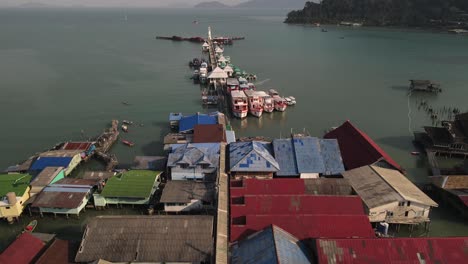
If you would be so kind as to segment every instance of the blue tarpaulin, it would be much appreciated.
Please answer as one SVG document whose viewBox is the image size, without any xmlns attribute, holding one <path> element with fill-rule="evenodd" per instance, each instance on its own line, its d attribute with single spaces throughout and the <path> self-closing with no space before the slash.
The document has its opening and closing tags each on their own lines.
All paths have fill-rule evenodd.
<svg viewBox="0 0 468 264">
<path fill-rule="evenodd" d="M 197 113 L 197 114 L 190 116 L 185 116 L 180 119 L 179 124 L 179 132 L 187 132 L 194 129 L 195 125 L 200 124 L 204 124 L 208 125 L 213 124 L 217 124 L 217 120 L 216 116 L 214 116 L 203 114 Z"/>
<path fill-rule="evenodd" d="M 42 171 L 44 168 L 49 167 L 62 167 L 67 168 L 72 160 L 72 157 L 39 157 L 33 164 L 30 169 L 32 171 Z"/>
</svg>

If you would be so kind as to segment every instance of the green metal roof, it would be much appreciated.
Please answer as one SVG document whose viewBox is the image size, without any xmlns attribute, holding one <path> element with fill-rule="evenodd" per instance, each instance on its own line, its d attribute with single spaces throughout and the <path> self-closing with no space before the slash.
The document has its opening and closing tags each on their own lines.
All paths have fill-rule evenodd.
<svg viewBox="0 0 468 264">
<path fill-rule="evenodd" d="M 32 176 L 28 174 L 0 174 L 0 197 L 7 196 L 5 195 L 9 192 L 15 192 L 16 196 L 22 196 L 28 187 L 31 180 Z"/>
<path fill-rule="evenodd" d="M 100 196 L 107 197 L 114 197 L 137 198 L 149 198 L 150 195 L 155 182 L 156 178 L 161 172 L 145 170 L 133 170 L 120 174 L 116 175 L 108 180 Z"/>
</svg>

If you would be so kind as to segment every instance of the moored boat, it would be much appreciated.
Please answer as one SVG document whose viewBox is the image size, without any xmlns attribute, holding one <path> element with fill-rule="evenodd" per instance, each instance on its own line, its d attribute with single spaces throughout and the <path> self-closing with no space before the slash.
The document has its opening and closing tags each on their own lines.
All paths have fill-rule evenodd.
<svg viewBox="0 0 468 264">
<path fill-rule="evenodd" d="M 38 222 L 37 220 L 35 220 L 31 221 L 24 229 L 24 232 L 33 232 L 36 227 Z"/>
<path fill-rule="evenodd" d="M 231 99 L 232 111 L 234 116 L 240 118 L 244 118 L 247 116 L 248 110 L 248 103 L 247 99 L 248 99 L 244 92 L 235 90 L 231 92 Z"/>
<path fill-rule="evenodd" d="M 248 102 L 249 110 L 250 114 L 257 117 L 261 117 L 261 116 L 263 112 L 263 98 L 260 94 L 255 91 L 251 90 L 248 90 L 244 92 L 248 98 Z"/>
<path fill-rule="evenodd" d="M 249 83 L 246 85 L 248 85 L 250 90 L 256 90 L 256 88 L 254 84 L 253 83 Z"/>
<path fill-rule="evenodd" d="M 274 97 L 275 96 L 279 96 L 279 93 L 274 89 L 270 89 L 268 93 L 269 93 L 270 96 Z"/>
<path fill-rule="evenodd" d="M 202 46 L 202 51 L 204 52 L 208 52 L 209 50 L 209 44 L 206 42 L 204 42 Z"/>
<path fill-rule="evenodd" d="M 284 112 L 286 110 L 287 106 L 287 105 L 284 99 L 279 96 L 275 96 L 273 97 L 274 103 L 274 107 L 276 111 Z"/>
<path fill-rule="evenodd" d="M 122 143 L 126 145 L 131 147 L 134 146 L 134 143 L 130 141 L 126 140 L 122 140 Z"/>
<path fill-rule="evenodd" d="M 122 131 L 127 132 L 128 132 L 128 126 L 124 124 L 121 126 Z"/>
<path fill-rule="evenodd" d="M 263 98 L 263 108 L 264 112 L 270 113 L 274 111 L 274 105 L 273 98 L 266 93 L 267 92 L 261 91 L 257 91 L 257 94 Z"/>
<path fill-rule="evenodd" d="M 239 81 L 235 78 L 228 78 L 226 83 L 227 87 L 227 91 L 230 92 L 235 90 L 239 90 Z"/>
<path fill-rule="evenodd" d="M 123 120 L 122 123 L 126 125 L 133 125 L 133 121 L 125 120 Z"/>
</svg>

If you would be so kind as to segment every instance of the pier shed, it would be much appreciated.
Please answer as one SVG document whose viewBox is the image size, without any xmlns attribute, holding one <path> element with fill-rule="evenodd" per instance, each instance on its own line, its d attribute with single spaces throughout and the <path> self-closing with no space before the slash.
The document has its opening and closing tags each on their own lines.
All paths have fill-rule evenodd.
<svg viewBox="0 0 468 264">
<path fill-rule="evenodd" d="M 433 237 L 431 238 L 391 238 L 369 239 L 364 238 L 344 239 L 317 239 L 315 252 L 318 260 L 317 264 L 338 264 L 361 263 L 466 263 L 468 246 L 468 237 Z"/>
<path fill-rule="evenodd" d="M 224 84 L 229 76 L 228 75 L 224 70 L 219 67 L 216 67 L 210 74 L 209 72 L 208 78 L 210 81 L 210 83 L 219 83 Z"/>
<path fill-rule="evenodd" d="M 64 178 L 65 176 L 63 167 L 46 167 L 30 182 L 31 188 L 30 193 L 32 197 L 42 191 L 45 187 L 58 181 Z"/>
<path fill-rule="evenodd" d="M 180 119 L 179 124 L 179 132 L 182 133 L 191 133 L 196 125 L 210 125 L 217 124 L 217 118 L 216 116 L 198 113 L 194 115 L 188 116 L 184 116 Z"/>
<path fill-rule="evenodd" d="M 213 182 L 180 181 L 168 181 L 165 185 L 159 202 L 164 204 L 164 210 L 167 212 L 199 212 L 205 210 L 214 210 L 214 202 L 215 186 Z"/>
<path fill-rule="evenodd" d="M 345 170 L 342 160 L 337 139 L 321 139 L 313 137 L 303 136 L 293 136 L 292 138 L 286 139 L 277 139 L 273 140 L 273 146 L 275 158 L 280 166 L 280 170 L 276 174 L 277 177 L 289 177 L 312 178 L 317 178 L 321 175 L 338 175 Z"/>
<path fill-rule="evenodd" d="M 214 249 L 213 216 L 203 215 L 161 215 L 159 216 L 99 216 L 92 219 L 86 227 L 78 252 L 75 258 L 75 262 L 91 262 L 103 259 L 113 262 L 124 263 L 213 263 Z"/>
<path fill-rule="evenodd" d="M 231 174 L 231 178 L 237 179 L 252 178 L 264 179 L 273 178 L 273 173 L 280 171 L 280 166 L 272 155 L 271 144 L 258 141 L 252 141 L 248 142 L 237 142 L 229 144 L 229 170 Z"/>
<path fill-rule="evenodd" d="M 18 264 L 27 264 L 34 263 L 34 261 L 43 249 L 45 245 L 40 239 L 36 237 L 29 233 L 25 232 L 18 236 L 14 242 L 6 249 L 0 254 L 0 263 L 4 263 L 7 264 L 11 263 Z"/>
<path fill-rule="evenodd" d="M 144 170 L 132 170 L 116 175 L 109 179 L 100 194 L 94 194 L 94 202 L 96 207 L 103 207 L 109 204 L 118 204 L 116 205 L 126 204 L 139 205 L 148 204 L 151 197 L 159 186 L 161 173 L 163 172 Z"/>
<path fill-rule="evenodd" d="M 354 169 L 362 166 L 371 165 L 383 159 L 392 167 L 402 172 L 405 170 L 382 149 L 365 133 L 360 130 L 349 121 L 346 121 L 340 126 L 325 134 L 324 138 L 329 139 L 337 139 L 345 168 L 348 170 Z"/>
<path fill-rule="evenodd" d="M 38 195 L 30 207 L 37 208 L 41 215 L 45 213 L 51 213 L 55 215 L 59 214 L 72 215 L 79 215 L 80 213 L 85 207 L 92 196 L 93 188 L 97 183 L 95 180 L 71 179 L 64 179 L 46 187 Z"/>
<path fill-rule="evenodd" d="M 30 188 L 29 184 L 31 180 L 32 176 L 28 174 L 4 174 L 0 176 L 0 218 L 6 218 L 10 223 L 14 219 L 19 217 L 22 213 L 24 209 L 24 204 L 30 197 Z"/>
<path fill-rule="evenodd" d="M 170 170 L 170 180 L 202 180 L 207 181 L 214 180 L 214 176 L 219 168 L 219 159 L 220 143 L 194 143 L 192 144 L 173 145 L 171 152 L 168 157 L 168 161 L 167 166 Z"/>
<path fill-rule="evenodd" d="M 369 214 L 369 218 L 371 222 L 380 222 L 384 221 L 392 224 L 416 224 L 429 222 L 429 215 L 431 207 L 436 207 L 439 205 L 431 199 L 400 172 L 396 170 L 380 167 L 373 165 L 371 166 L 365 166 L 344 172 L 342 174 L 344 178 L 348 179 L 353 188 L 362 199 L 368 210 Z"/>
<path fill-rule="evenodd" d="M 231 247 L 231 264 L 240 264 L 249 263 L 255 260 L 255 263 L 274 264 L 286 263 L 305 264 L 311 263 L 311 256 L 305 244 L 289 233 L 282 229 L 274 225 L 272 225 L 251 235 L 246 238 L 236 242 Z"/>
<path fill-rule="evenodd" d="M 224 72 L 228 75 L 228 79 L 229 78 L 233 75 L 234 71 L 232 67 L 228 64 L 228 65 L 225 66 L 223 70 L 224 70 Z"/>
</svg>

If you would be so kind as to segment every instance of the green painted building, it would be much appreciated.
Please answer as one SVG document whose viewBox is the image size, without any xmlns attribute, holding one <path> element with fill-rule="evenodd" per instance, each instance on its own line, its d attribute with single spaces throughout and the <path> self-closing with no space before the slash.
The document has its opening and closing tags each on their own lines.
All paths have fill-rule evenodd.
<svg viewBox="0 0 468 264">
<path fill-rule="evenodd" d="M 130 204 L 135 205 L 148 204 L 151 197 L 159 185 L 160 177 L 162 172 L 146 170 L 134 170 L 118 174 L 108 180 L 103 188 L 102 192 L 98 194 L 94 194 L 94 202 L 96 207 L 103 207 L 109 204 Z"/>
</svg>

